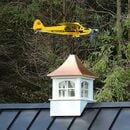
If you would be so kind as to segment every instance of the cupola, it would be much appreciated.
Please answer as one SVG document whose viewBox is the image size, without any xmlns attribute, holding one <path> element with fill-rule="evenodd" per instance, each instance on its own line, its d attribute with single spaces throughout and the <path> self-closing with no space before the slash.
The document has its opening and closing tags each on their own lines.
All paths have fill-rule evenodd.
<svg viewBox="0 0 130 130">
<path fill-rule="evenodd" d="M 50 115 L 53 116 L 80 116 L 88 102 L 93 102 L 93 81 L 96 77 L 96 75 L 83 66 L 79 58 L 75 55 L 69 55 L 69 56 L 65 62 L 59 67 L 55 70 L 46 76 L 48 76 L 52 78 L 52 99 L 50 99 Z"/>
</svg>

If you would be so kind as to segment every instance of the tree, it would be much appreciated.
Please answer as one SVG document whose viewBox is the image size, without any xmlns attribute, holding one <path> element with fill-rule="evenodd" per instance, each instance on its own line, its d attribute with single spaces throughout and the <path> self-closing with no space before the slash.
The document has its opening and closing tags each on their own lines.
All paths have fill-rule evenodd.
<svg viewBox="0 0 130 130">
<path fill-rule="evenodd" d="M 121 6 L 122 10 L 118 14 L 120 15 L 118 21 L 116 20 L 117 14 L 116 7 L 116 1 L 110 0 L 109 1 L 99 0 L 94 1 L 88 0 L 79 0 L 81 1 L 73 0 L 38 0 L 26 1 L 28 0 L 18 1 L 15 0 L 11 1 L 1 1 L 0 4 L 0 22 L 1 26 L 0 31 L 0 71 L 1 75 L 0 86 L 0 102 L 47 102 L 51 95 L 51 83 L 50 79 L 46 77 L 46 75 L 61 64 L 72 51 L 72 45 L 73 39 L 70 37 L 50 35 L 42 33 L 34 34 L 31 29 L 34 19 L 38 18 L 42 20 L 45 25 L 52 25 L 57 23 L 66 21 L 70 22 L 74 22 L 76 21 L 84 24 L 85 27 L 99 28 L 100 32 L 95 35 L 95 39 L 90 43 L 88 39 L 90 37 L 83 37 L 83 41 L 79 43 L 75 42 L 75 49 L 76 53 L 81 59 L 85 65 L 93 69 L 99 75 L 99 79 L 97 80 L 95 85 L 97 89 L 99 86 L 101 89 L 97 91 L 96 97 L 99 101 L 99 99 L 113 101 L 127 99 L 124 97 L 128 97 L 127 93 L 123 92 L 127 89 L 128 82 L 129 72 L 129 67 L 130 49 L 129 45 L 125 42 L 128 29 L 128 24 L 125 25 L 124 23 L 127 10 L 126 6 L 128 6 L 126 1 L 121 1 Z M 119 30 L 116 25 L 117 23 L 122 26 L 120 45 L 118 40 L 115 36 L 119 37 L 118 35 L 121 33 L 117 33 Z M 109 96 L 103 95 L 108 92 L 110 92 Z M 120 90 L 118 93 L 118 87 L 121 88 L 122 92 Z M 122 23 L 120 24 L 120 17 Z M 121 77 L 123 73 L 124 77 Z M 115 96 L 115 92 L 117 96 Z"/>
<path fill-rule="evenodd" d="M 117 6 L 116 25 L 115 29 L 116 31 L 112 33 L 108 33 L 107 35 L 113 40 L 108 41 L 109 45 L 108 46 L 103 45 L 101 48 L 102 52 L 101 55 L 99 52 L 98 54 L 100 57 L 100 59 L 94 67 L 94 71 L 95 70 L 101 74 L 103 84 L 104 84 L 102 88 L 97 90 L 97 91 L 95 96 L 98 101 L 118 101 L 129 100 L 129 95 L 128 86 L 130 78 L 128 75 L 128 71 L 129 69 L 127 68 L 129 64 L 128 56 L 127 48 L 127 44 L 124 44 L 122 34 L 122 25 L 123 23 L 121 19 L 121 5 L 122 5 L 120 0 L 117 0 Z M 114 37 L 115 32 L 116 32 L 117 38 Z M 108 37 L 104 37 L 104 38 L 108 40 Z"/>
<path fill-rule="evenodd" d="M 117 18 L 116 22 L 116 26 L 117 32 L 116 31 L 117 35 L 117 37 L 119 44 L 122 40 L 122 27 L 121 22 L 122 24 L 121 19 L 122 19 L 121 16 L 121 0 L 117 0 L 117 14 L 116 18 Z"/>
<path fill-rule="evenodd" d="M 130 21 L 130 0 L 128 0 L 128 21 Z M 130 43 L 130 25 L 129 23 L 128 34 L 128 40 Z"/>
<path fill-rule="evenodd" d="M 52 69 L 57 67 L 61 63 L 62 59 L 66 58 L 70 52 L 70 48 L 71 44 L 69 42 L 71 38 L 67 38 L 69 43 L 66 43 L 66 39 L 63 37 L 40 34 L 34 34 L 31 29 L 34 19 L 39 18 L 44 21 L 45 24 L 55 24 L 64 20 L 71 21 L 74 19 L 75 11 L 75 1 L 57 0 L 50 1 L 46 0 L 42 1 L 41 0 L 37 1 L 38 0 L 26 1 L 27 0 L 21 1 L 17 1 L 0 1 L 0 9 L 1 13 L 0 16 L 1 20 L 0 22 L 1 26 L 0 37 L 1 46 L 0 51 L 0 57 L 1 61 L 0 70 L 1 74 L 0 87 L 0 96 L 1 94 L 0 101 L 3 102 L 32 102 L 37 101 L 35 102 L 47 101 L 50 96 L 51 87 L 50 86 L 50 80 L 46 76 Z M 13 90 L 15 96 L 10 97 Z"/>
</svg>

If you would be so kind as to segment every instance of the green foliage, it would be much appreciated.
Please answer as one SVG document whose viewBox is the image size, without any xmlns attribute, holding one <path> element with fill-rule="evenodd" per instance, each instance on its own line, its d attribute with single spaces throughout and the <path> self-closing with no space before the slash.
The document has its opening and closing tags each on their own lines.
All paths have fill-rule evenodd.
<svg viewBox="0 0 130 130">
<path fill-rule="evenodd" d="M 130 43 L 128 43 L 126 51 L 127 51 L 126 54 L 127 54 L 127 58 L 130 59 Z"/>
<path fill-rule="evenodd" d="M 130 80 L 129 76 L 126 75 L 128 75 L 128 71 L 127 67 L 129 66 L 129 59 L 128 54 L 129 56 L 128 46 L 130 45 L 125 44 L 121 44 L 113 43 L 116 41 L 109 41 L 108 39 L 109 44 L 103 45 L 102 45 L 99 53 L 95 53 L 97 58 L 95 58 L 95 62 L 96 62 L 93 67 L 93 70 L 98 73 L 100 80 L 101 78 L 104 85 L 101 89 L 97 89 L 97 91 L 95 95 L 95 98 L 99 101 L 120 101 L 129 100 L 129 92 L 127 88 L 128 85 Z M 105 40 L 109 37 L 104 37 L 103 41 L 107 41 Z"/>
<path fill-rule="evenodd" d="M 98 101 L 121 101 L 128 100 L 128 93 L 127 89 L 128 81 L 129 80 L 126 76 L 126 72 L 123 68 L 116 66 L 118 67 L 115 67 L 112 71 L 107 77 L 104 81 L 105 84 L 103 88 L 102 89 L 98 89 L 97 94 L 96 92 L 96 96 L 95 96 Z"/>
<path fill-rule="evenodd" d="M 130 21 L 128 19 L 124 21 L 124 25 L 125 27 L 130 28 Z"/>
<path fill-rule="evenodd" d="M 108 57 L 106 56 L 102 56 L 100 60 L 94 65 L 93 69 L 97 74 L 101 74 L 102 75 L 106 74 L 108 63 Z"/>
<path fill-rule="evenodd" d="M 119 68 L 118 66 L 114 68 L 111 75 L 107 77 L 104 81 L 105 85 L 104 87 L 108 87 L 112 88 L 113 96 L 115 99 L 116 100 L 118 100 L 123 101 L 125 96 L 127 95 L 126 86 L 127 88 L 126 76 L 125 78 L 126 74 L 125 76 L 126 73 L 124 69 L 120 67 Z"/>
<path fill-rule="evenodd" d="M 111 89 L 112 88 L 104 87 L 100 89 L 97 89 L 95 96 L 95 98 L 98 102 L 107 101 L 108 101 L 108 102 L 113 100 Z"/>
</svg>

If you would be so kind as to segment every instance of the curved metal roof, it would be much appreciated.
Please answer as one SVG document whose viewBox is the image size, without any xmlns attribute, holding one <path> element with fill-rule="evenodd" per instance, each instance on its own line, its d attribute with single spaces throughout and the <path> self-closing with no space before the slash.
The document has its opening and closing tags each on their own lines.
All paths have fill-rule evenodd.
<svg viewBox="0 0 130 130">
<path fill-rule="evenodd" d="M 65 62 L 59 67 L 55 70 L 46 76 L 54 77 L 59 76 L 84 76 L 94 78 L 96 78 L 96 75 L 92 72 L 83 66 L 79 58 L 75 55 L 69 55 L 69 56 Z"/>
</svg>

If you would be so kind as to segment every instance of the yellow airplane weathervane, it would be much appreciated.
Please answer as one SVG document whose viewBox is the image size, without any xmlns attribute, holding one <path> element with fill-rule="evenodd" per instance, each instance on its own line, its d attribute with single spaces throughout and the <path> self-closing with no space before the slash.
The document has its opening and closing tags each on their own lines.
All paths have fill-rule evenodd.
<svg viewBox="0 0 130 130">
<path fill-rule="evenodd" d="M 77 22 L 71 23 L 59 23 L 58 25 L 54 26 L 44 26 L 42 22 L 38 19 L 37 18 L 34 22 L 33 26 L 33 30 L 37 32 L 42 32 L 55 34 L 66 35 L 70 35 L 75 38 L 77 38 L 83 35 L 90 35 L 88 34 L 92 33 L 92 29 L 91 28 L 87 28 L 87 29 Z"/>
</svg>

